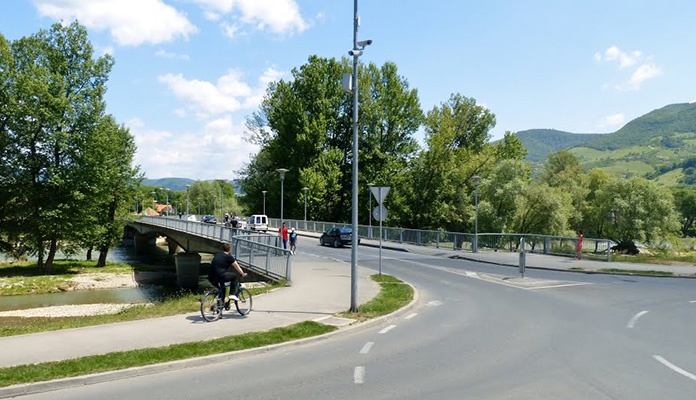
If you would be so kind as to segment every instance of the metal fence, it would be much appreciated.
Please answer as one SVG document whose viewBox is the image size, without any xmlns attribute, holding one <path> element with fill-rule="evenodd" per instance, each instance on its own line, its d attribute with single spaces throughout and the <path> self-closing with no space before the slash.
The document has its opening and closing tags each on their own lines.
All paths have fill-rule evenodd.
<svg viewBox="0 0 696 400">
<path fill-rule="evenodd" d="M 159 226 L 222 242 L 227 242 L 231 244 L 233 254 L 238 261 L 247 267 L 274 279 L 291 281 L 292 259 L 290 251 L 278 247 L 276 238 L 269 235 L 261 235 L 238 229 L 230 228 L 217 224 L 210 224 L 193 221 L 182 220 L 174 217 L 143 217 L 136 222 Z"/>
<path fill-rule="evenodd" d="M 478 244 L 477 251 L 499 251 L 518 252 L 521 237 L 525 239 L 525 251 L 532 253 L 573 257 L 575 253 L 576 237 L 569 237 L 546 235 L 507 233 L 480 233 L 476 235 L 472 233 L 466 233 L 387 227 L 382 226 L 382 240 L 384 241 L 465 251 L 473 251 L 474 236 L 477 236 Z M 610 261 L 612 241 L 605 239 L 585 238 L 583 244 L 583 256 L 595 259 Z M 332 227 L 348 227 L 352 225 L 332 222 L 311 221 L 284 219 L 288 228 L 294 227 L 299 230 L 311 232 L 321 233 Z M 380 227 L 373 225 L 358 225 L 358 236 L 364 239 L 379 240 L 380 236 Z M 270 226 L 280 226 L 280 219 L 269 219 Z"/>
</svg>

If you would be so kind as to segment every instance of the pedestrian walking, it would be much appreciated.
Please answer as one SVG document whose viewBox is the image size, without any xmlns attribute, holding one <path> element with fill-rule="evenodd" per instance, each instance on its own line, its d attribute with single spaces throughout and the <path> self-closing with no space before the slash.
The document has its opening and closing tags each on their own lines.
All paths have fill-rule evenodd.
<svg viewBox="0 0 696 400">
<path fill-rule="evenodd" d="M 577 231 L 578 235 L 576 245 L 576 257 L 574 257 L 578 260 L 582 260 L 582 252 L 584 237 L 582 230 Z"/>
<path fill-rule="evenodd" d="M 287 250 L 288 238 L 288 232 L 289 234 L 285 221 L 284 223 L 283 221 L 281 229 L 280 227 L 278 231 L 283 243 L 283 248 Z"/>
<path fill-rule="evenodd" d="M 290 248 L 292 255 L 296 254 L 296 247 L 298 235 L 294 227 L 293 227 L 289 235 L 290 244 Z"/>
</svg>

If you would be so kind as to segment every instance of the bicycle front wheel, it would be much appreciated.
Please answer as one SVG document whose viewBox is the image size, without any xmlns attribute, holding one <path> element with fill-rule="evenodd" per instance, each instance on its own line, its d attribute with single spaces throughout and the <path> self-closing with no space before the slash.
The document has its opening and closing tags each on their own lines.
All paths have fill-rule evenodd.
<svg viewBox="0 0 696 400">
<path fill-rule="evenodd" d="M 246 315 L 250 313 L 252 308 L 252 297 L 250 292 L 247 288 L 243 288 L 237 293 L 238 301 L 235 301 L 235 305 L 238 312 L 242 315 Z"/>
<path fill-rule="evenodd" d="M 217 320 L 221 318 L 222 312 L 222 307 L 219 307 L 218 300 L 218 291 L 211 291 L 203 296 L 201 300 L 201 314 L 203 318 L 206 322 L 212 322 Z"/>
</svg>

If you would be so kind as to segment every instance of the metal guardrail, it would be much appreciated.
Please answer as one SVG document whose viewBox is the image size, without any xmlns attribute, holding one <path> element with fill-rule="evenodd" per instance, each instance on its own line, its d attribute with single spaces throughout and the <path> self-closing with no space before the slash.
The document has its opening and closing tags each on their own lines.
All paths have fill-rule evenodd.
<svg viewBox="0 0 696 400">
<path fill-rule="evenodd" d="M 574 257 L 575 251 L 576 238 L 559 236 L 530 234 L 506 233 L 478 233 L 478 251 L 501 251 L 518 252 L 521 237 L 525 239 L 525 251 L 529 253 Z M 474 233 L 466 233 L 386 227 L 382 226 L 382 240 L 384 241 L 442 248 L 450 248 L 454 250 L 473 251 Z M 606 239 L 584 238 L 582 256 L 590 258 L 610 261 L 612 241 Z M 284 219 L 286 225 L 289 229 L 293 227 L 299 230 L 318 233 L 322 233 L 333 227 L 348 227 L 352 225 L 331 222 L 311 221 Z M 379 227 L 374 225 L 358 225 L 358 234 L 361 238 L 379 240 Z M 269 224 L 276 227 L 280 225 L 280 219 L 269 219 Z"/>
<path fill-rule="evenodd" d="M 233 254 L 238 261 L 251 269 L 264 274 L 269 277 L 277 279 L 291 280 L 292 260 L 290 251 L 278 247 L 271 244 L 276 242 L 276 238 L 269 235 L 261 235 L 239 229 L 229 228 L 223 225 L 203 223 L 195 221 L 188 221 L 172 217 L 149 217 L 145 216 L 135 221 L 178 231 L 222 242 L 230 242 Z"/>
</svg>

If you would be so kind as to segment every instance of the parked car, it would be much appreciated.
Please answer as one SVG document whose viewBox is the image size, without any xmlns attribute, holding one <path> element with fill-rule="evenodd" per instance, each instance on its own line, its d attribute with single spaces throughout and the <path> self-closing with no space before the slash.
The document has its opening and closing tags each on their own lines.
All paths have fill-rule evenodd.
<svg viewBox="0 0 696 400">
<path fill-rule="evenodd" d="M 211 215 L 206 215 L 202 217 L 202 221 L 203 223 L 207 223 L 216 224 L 217 222 L 217 220 L 215 216 Z"/>
<path fill-rule="evenodd" d="M 186 219 L 187 221 L 196 222 L 197 222 L 197 220 L 195 216 L 196 215 L 188 215 Z"/>
<path fill-rule="evenodd" d="M 329 229 L 321 235 L 320 240 L 320 245 L 330 245 L 334 247 L 344 246 L 348 246 L 352 244 L 351 240 L 352 236 L 352 227 L 334 227 Z M 360 244 L 360 239 L 358 236 L 358 244 Z"/>
</svg>

